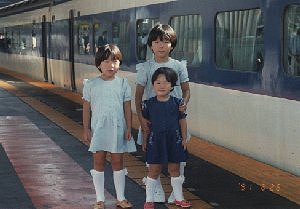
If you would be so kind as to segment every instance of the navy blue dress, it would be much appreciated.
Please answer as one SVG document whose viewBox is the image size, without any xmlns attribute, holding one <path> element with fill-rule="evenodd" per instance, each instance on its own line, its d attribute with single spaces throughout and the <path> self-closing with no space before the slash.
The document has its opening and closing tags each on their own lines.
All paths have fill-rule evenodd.
<svg viewBox="0 0 300 209">
<path fill-rule="evenodd" d="M 182 100 L 176 97 L 170 96 L 169 100 L 164 102 L 158 101 L 156 97 L 151 98 L 142 102 L 142 113 L 143 117 L 151 122 L 150 131 L 147 142 L 146 162 L 149 164 L 164 164 L 169 162 L 174 163 L 185 162 L 187 155 L 186 150 L 183 149 L 182 142 L 182 137 L 179 122 L 180 119 L 186 118 L 186 113 L 181 113 L 178 109 Z"/>
</svg>

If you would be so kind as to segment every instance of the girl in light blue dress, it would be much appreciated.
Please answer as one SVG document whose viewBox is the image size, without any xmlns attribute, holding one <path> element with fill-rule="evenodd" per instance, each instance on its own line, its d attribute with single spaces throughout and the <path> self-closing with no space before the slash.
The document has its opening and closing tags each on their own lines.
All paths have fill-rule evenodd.
<svg viewBox="0 0 300 209">
<path fill-rule="evenodd" d="M 117 72 L 122 61 L 122 54 L 117 46 L 108 44 L 99 48 L 95 57 L 95 64 L 101 73 L 98 77 L 86 81 L 83 90 L 83 134 L 84 140 L 90 143 L 89 151 L 93 152 L 94 167 L 91 171 L 96 192 L 96 203 L 94 207 L 96 209 L 104 208 L 104 170 L 107 151 L 111 153 L 111 162 L 115 187 L 117 196 L 117 206 L 123 208 L 131 208 L 132 204 L 124 197 L 125 183 L 125 176 L 127 172 L 123 165 L 123 156 L 124 152 L 132 152 L 136 151 L 135 143 L 131 134 L 131 122 L 132 118 L 131 105 L 131 89 L 126 78 L 121 78 L 115 75 Z"/>
</svg>

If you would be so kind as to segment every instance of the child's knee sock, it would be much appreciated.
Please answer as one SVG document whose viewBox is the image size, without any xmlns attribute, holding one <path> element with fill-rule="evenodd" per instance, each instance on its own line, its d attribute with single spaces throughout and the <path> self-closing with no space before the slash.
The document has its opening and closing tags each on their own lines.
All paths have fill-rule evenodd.
<svg viewBox="0 0 300 209">
<path fill-rule="evenodd" d="M 160 176 L 156 179 L 157 181 L 154 193 L 154 202 L 165 202 L 165 193 L 162 186 L 160 179 Z"/>
<path fill-rule="evenodd" d="M 147 176 L 146 183 L 146 202 L 154 202 L 154 195 L 155 189 L 157 182 L 157 180 L 155 179 L 153 179 Z"/>
<path fill-rule="evenodd" d="M 114 184 L 117 196 L 117 200 L 120 201 L 124 200 L 125 198 L 124 194 L 125 186 L 125 179 L 126 169 L 124 169 L 117 171 L 113 171 Z"/>
<path fill-rule="evenodd" d="M 180 173 L 180 177 L 181 175 L 184 179 L 184 171 L 186 164 L 186 162 L 180 162 L 180 171 L 179 169 Z M 174 192 L 172 191 L 168 199 L 168 203 L 173 203 L 175 201 Z"/>
<path fill-rule="evenodd" d="M 102 201 L 104 202 L 105 201 L 104 190 L 104 172 L 100 172 L 95 170 L 90 170 L 90 172 L 92 176 L 94 187 L 95 187 L 96 195 L 97 202 Z"/>
<path fill-rule="evenodd" d="M 180 162 L 180 176 L 184 176 L 184 171 L 186 164 L 186 162 Z"/>
<path fill-rule="evenodd" d="M 182 189 L 182 185 L 184 181 L 184 177 L 182 176 L 178 176 L 180 177 L 171 177 L 171 184 L 173 188 L 173 192 L 175 199 L 175 200 L 180 201 L 182 201 L 184 199 Z"/>
</svg>

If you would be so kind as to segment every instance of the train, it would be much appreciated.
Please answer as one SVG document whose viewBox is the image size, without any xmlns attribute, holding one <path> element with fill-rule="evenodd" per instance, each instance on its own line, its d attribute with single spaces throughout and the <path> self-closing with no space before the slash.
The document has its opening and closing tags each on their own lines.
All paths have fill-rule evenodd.
<svg viewBox="0 0 300 209">
<path fill-rule="evenodd" d="M 101 0 L 27 0 L 0 8 L 0 67 L 28 75 L 35 79 L 41 80 L 74 91 L 82 93 L 84 79 L 97 76 L 99 72 L 94 65 L 94 56 L 98 46 L 104 43 L 116 43 L 123 53 L 124 58 L 119 75 L 128 77 L 134 95 L 137 64 L 153 57 L 151 50 L 146 45 L 147 35 L 152 27 L 159 23 L 171 25 L 176 31 L 178 40 L 176 48 L 171 52 L 171 57 L 186 63 L 190 79 L 191 97 L 188 107 L 188 127 L 192 135 L 280 169 L 300 177 L 300 4 L 300 0 L 162 0 L 117 0 L 113 1 Z"/>
</svg>

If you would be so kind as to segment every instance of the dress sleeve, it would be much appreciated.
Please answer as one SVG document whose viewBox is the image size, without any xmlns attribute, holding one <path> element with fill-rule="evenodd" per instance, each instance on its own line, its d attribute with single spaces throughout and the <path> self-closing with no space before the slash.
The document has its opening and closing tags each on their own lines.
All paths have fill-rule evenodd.
<svg viewBox="0 0 300 209">
<path fill-rule="evenodd" d="M 144 118 L 149 120 L 150 119 L 149 116 L 148 104 L 147 100 L 143 100 L 145 101 L 142 101 L 141 105 L 142 115 Z"/>
<path fill-rule="evenodd" d="M 137 74 L 136 85 L 146 86 L 147 82 L 147 70 L 149 69 L 145 69 L 145 63 L 141 63 L 136 65 Z"/>
<path fill-rule="evenodd" d="M 123 102 L 130 101 L 132 100 L 131 95 L 132 97 L 131 92 L 131 88 L 127 79 L 125 77 L 123 80 L 123 86 L 122 84 L 123 92 L 124 92 L 123 95 Z"/>
<path fill-rule="evenodd" d="M 82 99 L 83 99 L 89 102 L 91 101 L 91 84 L 90 80 L 85 80 L 83 83 L 84 87 L 83 85 L 83 94 Z"/>
<path fill-rule="evenodd" d="M 180 83 L 187 82 L 189 81 L 188 73 L 186 65 L 186 61 L 183 61 L 179 62 L 178 60 L 179 74 L 179 79 Z"/>
<path fill-rule="evenodd" d="M 178 116 L 179 120 L 182 119 L 186 118 L 187 116 L 188 115 L 184 112 L 178 111 Z M 178 107 L 182 104 L 184 103 L 184 99 L 183 98 L 179 98 L 181 99 L 178 99 Z"/>
</svg>

